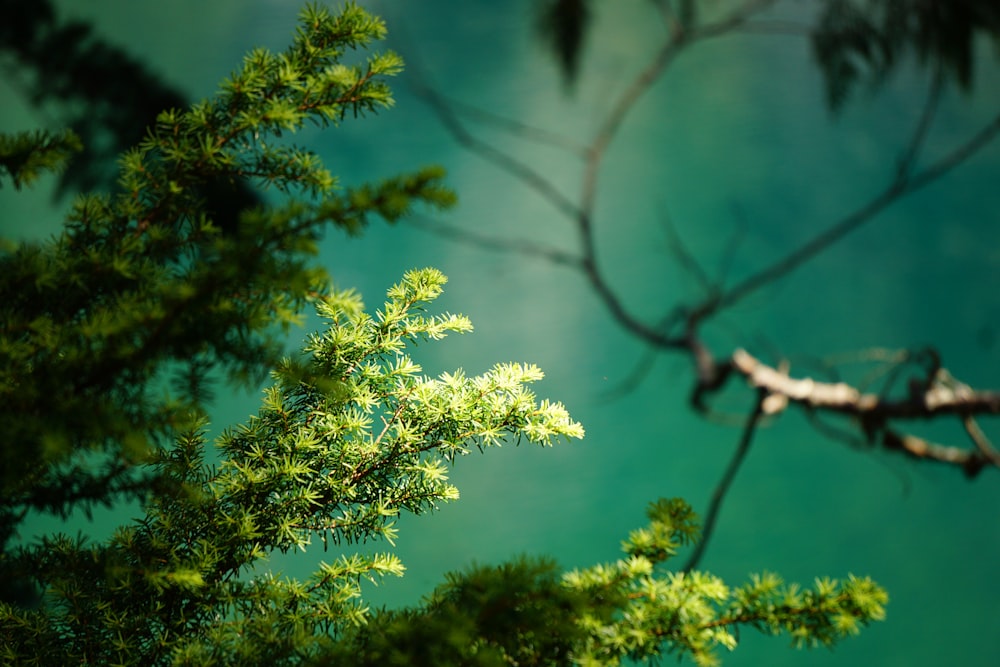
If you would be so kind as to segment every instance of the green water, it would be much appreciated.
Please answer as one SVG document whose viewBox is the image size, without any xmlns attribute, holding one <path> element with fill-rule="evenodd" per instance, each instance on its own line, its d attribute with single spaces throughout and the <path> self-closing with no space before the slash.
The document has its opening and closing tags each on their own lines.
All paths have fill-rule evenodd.
<svg viewBox="0 0 1000 667">
<path fill-rule="evenodd" d="M 436 584 L 444 571 L 526 552 L 551 554 L 568 568 L 616 558 L 619 539 L 642 522 L 645 503 L 659 496 L 683 496 L 702 511 L 738 440 L 739 428 L 693 416 L 686 403 L 693 376 L 684 357 L 658 355 L 643 382 L 621 397 L 609 398 L 646 352 L 618 326 L 578 272 L 537 259 L 457 244 L 413 228 L 375 226 L 359 240 L 330 233 L 322 257 L 340 285 L 358 287 L 372 307 L 405 269 L 435 265 L 452 279 L 440 308 L 470 315 L 477 332 L 416 351 L 429 374 L 461 366 L 471 374 L 508 359 L 538 363 L 548 374 L 537 392 L 564 402 L 589 432 L 585 441 L 545 450 L 509 447 L 460 460 L 453 473 L 463 499 L 433 515 L 402 520 L 397 552 L 409 569 L 406 577 L 371 591 L 374 603 L 409 604 Z M 706 43 L 681 56 L 635 109 L 608 151 L 600 177 L 595 221 L 601 266 L 631 311 L 654 323 L 675 303 L 697 299 L 697 282 L 672 259 L 662 221 L 666 215 L 709 274 L 744 277 L 849 213 L 883 188 L 919 117 L 927 83 L 910 71 L 901 72 L 878 96 L 863 96 L 835 121 L 825 109 L 819 80 L 802 37 L 741 35 Z M 890 591 L 889 618 L 832 651 L 791 651 L 785 641 L 745 632 L 726 665 L 995 665 L 1000 659 L 1000 592 L 994 567 L 1000 550 L 1000 474 L 991 470 L 968 482 L 957 471 L 852 448 L 819 434 L 794 410 L 762 428 L 724 507 L 702 566 L 737 584 L 749 572 L 770 569 L 807 584 L 815 575 L 869 574 Z M 445 165 L 462 204 L 440 220 L 477 232 L 577 250 L 572 224 L 523 184 L 457 145 L 410 88 L 416 75 L 463 102 L 586 142 L 625 87 L 650 58 L 663 31 L 645 2 L 620 2 L 594 38 L 575 97 L 562 94 L 556 72 L 530 37 L 530 3 L 366 2 L 388 19 L 392 46 L 412 63 L 398 82 L 397 107 L 377 118 L 300 136 L 347 185 L 432 163 Z M 934 345 L 957 378 L 983 389 L 999 385 L 1000 257 L 1000 145 L 991 146 L 952 174 L 900 202 L 780 284 L 766 289 L 718 319 L 705 335 L 720 354 L 742 345 L 767 358 L 785 354 L 801 374 L 813 373 L 820 357 L 865 348 Z M 73 15 L 94 19 L 101 33 L 151 63 L 159 74 L 194 97 L 208 95 L 247 49 L 260 44 L 280 49 L 294 25 L 298 4 L 287 0 L 187 0 L 156 4 L 92 0 L 63 3 Z M 927 143 L 927 160 L 943 154 L 980 128 L 1000 107 L 998 68 L 981 68 L 975 98 L 947 92 Z M 482 126 L 483 136 L 544 174 L 572 200 L 580 196 L 581 164 L 573 157 Z M 31 219 L 23 235 L 49 232 L 58 219 L 44 186 L 28 197 L 0 190 L 4 226 Z M 0 112 L 14 129 L 30 126 L 31 114 L 13 89 L 3 88 Z M 255 398 L 235 395 L 219 402 L 218 425 L 243 419 L 255 409 Z M 737 420 L 751 407 L 753 395 L 734 386 L 714 406 Z M 956 425 L 916 425 L 918 432 L 941 442 L 966 445 Z M 310 554 L 273 563 L 289 575 L 306 576 L 316 559 Z"/>
</svg>

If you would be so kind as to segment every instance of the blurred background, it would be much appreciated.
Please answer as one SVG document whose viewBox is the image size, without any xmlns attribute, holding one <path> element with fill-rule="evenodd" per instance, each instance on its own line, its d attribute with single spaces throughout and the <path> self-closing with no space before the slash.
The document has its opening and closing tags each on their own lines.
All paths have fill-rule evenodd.
<svg viewBox="0 0 1000 667">
<path fill-rule="evenodd" d="M 407 576 L 369 590 L 372 605 L 411 605 L 442 580 L 443 572 L 524 553 L 549 554 L 568 569 L 616 559 L 620 540 L 643 523 L 646 503 L 660 496 L 685 498 L 702 514 L 735 448 L 755 395 L 734 382 L 712 405 L 725 419 L 706 420 L 687 405 L 694 377 L 687 357 L 651 351 L 616 323 L 580 272 L 538 256 L 463 242 L 451 229 L 578 254 L 575 225 L 526 183 L 462 147 L 426 100 L 426 88 L 481 113 L 463 116 L 474 135 L 528 165 L 574 202 L 584 195 L 580 157 L 483 118 L 481 111 L 556 133 L 583 146 L 591 141 L 614 104 L 652 58 L 667 35 L 663 20 L 647 0 L 592 3 L 593 22 L 571 87 L 538 36 L 538 1 L 360 2 L 386 20 L 390 35 L 385 47 L 399 51 L 409 66 L 395 82 L 396 106 L 375 117 L 297 134 L 347 186 L 432 164 L 445 165 L 460 203 L 452 212 L 391 227 L 377 223 L 357 239 L 329 232 L 320 258 L 340 287 L 356 286 L 372 309 L 406 269 L 434 265 L 451 278 L 439 309 L 468 314 L 477 331 L 414 350 L 414 358 L 432 375 L 459 367 L 476 374 L 503 360 L 537 363 L 547 374 L 536 393 L 563 402 L 588 431 L 585 440 L 547 449 L 508 446 L 458 460 L 452 476 L 463 498 L 431 515 L 401 519 L 397 552 L 407 567 Z M 771 263 L 867 202 L 888 185 L 923 113 L 930 77 L 911 58 L 874 89 L 860 87 L 837 114 L 828 105 L 824 80 L 801 30 L 815 14 L 815 2 L 780 2 L 761 19 L 771 30 L 743 30 L 693 45 L 679 55 L 634 106 L 604 156 L 597 182 L 593 224 L 600 268 L 626 308 L 652 326 L 677 303 L 698 303 L 700 284 L 678 260 L 670 229 L 711 278 L 731 283 Z M 995 573 L 1000 546 L 1000 473 L 992 468 L 970 481 L 958 469 L 846 444 L 821 434 L 794 408 L 763 427 L 727 496 L 701 566 L 735 584 L 764 569 L 807 584 L 816 576 L 869 575 L 890 591 L 889 618 L 832 651 L 794 651 L 786 640 L 745 632 L 725 665 L 995 665 L 1000 659 L 1000 590 Z M 957 379 L 982 389 L 1000 386 L 1000 224 L 1000 143 L 993 142 L 931 185 L 901 200 L 806 265 L 714 319 L 703 334 L 718 355 L 744 346 L 769 363 L 789 359 L 793 375 L 824 377 L 823 359 L 865 349 L 934 347 Z M 164 4 L 119 0 L 64 0 L 50 3 L 55 18 L 90 25 L 92 36 L 127 53 L 181 103 L 207 97 L 255 45 L 281 50 L 290 39 L 301 4 L 291 0 L 177 0 Z M 917 164 L 929 164 L 980 131 L 1000 109 L 1000 79 L 993 44 L 977 40 L 971 93 L 946 85 Z M 82 103 L 37 99 L 46 82 L 7 54 L 0 63 L 0 127 L 7 131 L 60 126 Z M 53 176 L 28 192 L 0 191 L 0 228 L 5 236 L 41 238 L 58 230 L 72 193 Z M 221 393 L 212 419 L 219 430 L 256 412 L 256 393 Z M 325 555 L 317 551 L 271 561 L 288 576 L 306 576 Z M 914 431 L 939 443 L 966 444 L 959 424 L 916 424 Z M 59 529 L 102 535 L 127 516 L 116 515 Z M 717 16 L 736 3 L 701 3 Z"/>
</svg>

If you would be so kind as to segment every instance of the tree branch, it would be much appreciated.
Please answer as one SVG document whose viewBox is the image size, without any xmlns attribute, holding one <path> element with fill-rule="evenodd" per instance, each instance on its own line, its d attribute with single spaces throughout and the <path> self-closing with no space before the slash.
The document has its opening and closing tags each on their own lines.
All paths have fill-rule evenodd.
<svg viewBox="0 0 1000 667">
<path fill-rule="evenodd" d="M 744 376 L 750 385 L 767 395 L 761 410 L 767 414 L 778 414 L 790 404 L 798 404 L 812 411 L 825 411 L 854 417 L 869 443 L 881 432 L 883 446 L 890 450 L 903 452 L 915 458 L 928 459 L 961 467 L 969 477 L 974 477 L 987 465 L 1000 467 L 1000 456 L 993 456 L 980 430 L 974 437 L 978 449 L 971 450 L 935 445 L 915 436 L 898 433 L 889 427 L 891 421 L 930 419 L 945 416 L 957 416 L 968 429 L 973 415 L 1000 415 L 1000 392 L 978 391 L 955 381 L 945 369 L 937 369 L 931 382 L 911 381 L 907 397 L 892 399 L 871 393 L 864 393 L 844 382 L 832 383 L 816 381 L 810 378 L 796 379 L 761 362 L 742 349 L 733 352 L 731 360 L 734 371 Z"/>
<path fill-rule="evenodd" d="M 725 279 L 710 279 L 683 245 L 678 234 L 668 227 L 669 241 L 677 260 L 697 281 L 704 292 L 699 303 L 674 305 L 660 321 L 647 320 L 627 308 L 600 265 L 595 239 L 595 213 L 599 178 L 606 153 L 636 106 L 686 48 L 701 41 L 738 32 L 808 34 L 805 26 L 760 18 L 761 13 L 775 4 L 775 0 L 748 0 L 721 20 L 699 26 L 683 26 L 666 2 L 656 4 L 668 32 L 659 48 L 616 98 L 587 147 L 573 150 L 565 139 L 556 142 L 547 134 L 539 136 L 534 128 L 477 113 L 482 119 L 524 138 L 565 148 L 584 158 L 582 184 L 578 201 L 570 201 L 545 177 L 503 151 L 472 137 L 458 119 L 456 110 L 471 113 L 431 92 L 425 97 L 458 143 L 487 159 L 547 199 L 576 229 L 581 254 L 573 255 L 520 241 L 503 241 L 443 227 L 441 233 L 472 244 L 537 257 L 580 270 L 618 325 L 648 345 L 651 351 L 676 351 L 691 358 L 696 378 L 689 402 L 701 414 L 709 414 L 708 395 L 717 392 L 735 372 L 744 376 L 758 390 L 758 402 L 745 423 L 740 444 L 715 490 L 706 518 L 705 537 L 684 569 L 695 568 L 708 543 L 721 505 L 747 451 L 760 418 L 797 405 L 814 418 L 827 414 L 852 416 L 860 426 L 857 438 L 845 431 L 842 436 L 865 444 L 881 440 L 884 449 L 960 467 L 971 478 L 987 466 L 1000 467 L 1000 457 L 973 420 L 974 415 L 1000 413 L 1000 393 L 974 391 L 952 380 L 936 361 L 932 361 L 923 383 L 911 384 L 909 394 L 898 400 L 864 392 L 849 384 L 791 378 L 787 373 L 765 365 L 741 350 L 718 359 L 701 337 L 701 324 L 765 287 L 784 278 L 878 216 L 891 205 L 940 179 L 991 143 L 1000 131 L 1000 113 L 962 144 L 920 169 L 921 157 L 943 92 L 944 76 L 939 67 L 934 71 L 922 110 L 881 191 L 784 256 L 724 289 Z M 950 415 L 961 418 L 976 448 L 970 450 L 933 444 L 911 435 L 898 435 L 889 423 L 906 419 L 933 419 Z M 644 364 L 624 382 L 627 388 L 636 385 L 650 364 Z M 887 395 L 892 387 L 891 377 L 882 392 Z"/>
<path fill-rule="evenodd" d="M 686 572 L 695 569 L 698 565 L 711 539 L 722 503 L 735 478 L 737 473 L 749 450 L 758 424 L 761 418 L 765 414 L 764 405 L 767 398 L 767 392 L 762 390 L 758 392 L 754 407 L 747 419 L 743 429 L 740 441 L 723 475 L 715 489 L 708 510 L 706 514 L 701 536 L 683 569 Z"/>
</svg>

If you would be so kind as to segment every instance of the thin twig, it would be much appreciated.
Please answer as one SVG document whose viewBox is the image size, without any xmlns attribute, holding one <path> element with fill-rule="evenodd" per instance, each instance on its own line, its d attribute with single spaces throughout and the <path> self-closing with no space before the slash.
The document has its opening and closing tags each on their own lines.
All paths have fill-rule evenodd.
<svg viewBox="0 0 1000 667">
<path fill-rule="evenodd" d="M 755 405 L 745 423 L 739 443 L 723 475 L 713 493 L 709 508 L 706 514 L 701 537 L 683 569 L 686 572 L 695 569 L 698 565 L 711 539 L 722 503 L 732 484 L 738 471 L 750 448 L 758 424 L 764 413 L 763 404 L 767 397 L 767 392 L 760 389 L 757 393 Z"/>
<path fill-rule="evenodd" d="M 665 14 L 668 33 L 659 49 L 617 97 L 586 150 L 582 185 L 578 203 L 570 202 L 545 176 L 509 155 L 469 134 L 444 99 L 431 93 L 430 101 L 445 125 L 460 144 L 490 160 L 550 201 L 577 228 L 581 250 L 580 257 L 519 241 L 501 241 L 464 232 L 454 234 L 470 243 L 539 257 L 581 270 L 617 324 L 654 349 L 673 349 L 687 354 L 695 363 L 696 381 L 690 400 L 696 409 L 708 413 L 705 397 L 721 388 L 738 363 L 738 354 L 717 359 L 700 338 L 700 324 L 766 286 L 784 278 L 852 232 L 875 219 L 887 207 L 939 179 L 983 149 L 1000 131 L 1000 114 L 967 141 L 925 167 L 919 169 L 921 153 L 934 120 L 944 81 L 941 71 L 935 71 L 922 111 L 887 183 L 882 191 L 783 257 L 731 286 L 728 290 L 710 289 L 699 304 L 674 306 L 666 319 L 650 324 L 628 310 L 600 267 L 594 233 L 594 213 L 600 172 L 606 152 L 638 102 L 662 76 L 674 59 L 692 43 L 742 30 L 801 33 L 802 27 L 774 22 L 751 22 L 775 0 L 749 0 L 723 20 L 693 28 L 671 26 L 669 11 Z M 880 433 L 891 441 L 883 445 L 910 454 L 963 465 L 970 476 L 994 460 L 970 431 L 980 450 L 968 452 L 931 444 L 909 436 L 894 437 L 884 420 L 890 418 L 932 418 L 941 414 L 1000 413 L 1000 395 L 986 391 L 960 396 L 952 389 L 932 384 L 937 374 L 929 373 L 926 387 L 920 387 L 920 401 L 911 395 L 892 402 L 888 398 L 891 381 L 881 395 L 865 394 L 843 383 L 825 383 L 780 377 L 784 392 L 766 388 L 773 401 L 759 398 L 758 414 L 793 402 L 808 410 L 848 414 L 859 418 L 865 438 Z M 700 268 L 673 233 L 675 255 L 703 286 L 713 284 Z M 742 454 L 734 459 L 717 493 L 719 503 L 739 465 Z M 513 133 L 525 135 L 532 131 L 515 123 L 498 123 L 496 117 L 487 120 Z M 743 432 L 746 448 L 760 415 L 755 415 Z M 718 509 L 715 504 L 710 511 L 709 533 Z"/>
<path fill-rule="evenodd" d="M 950 464 L 962 468 L 968 478 L 975 478 L 990 461 L 981 452 L 965 450 L 958 447 L 946 446 L 930 442 L 923 438 L 906 434 L 900 434 L 888 429 L 883 432 L 882 445 L 890 451 L 899 451 L 915 459 Z"/>
<path fill-rule="evenodd" d="M 590 149 L 583 145 L 563 135 L 527 124 L 448 97 L 439 93 L 430 93 L 437 95 L 440 101 L 445 104 L 452 110 L 471 120 L 496 127 L 514 136 L 539 145 L 544 145 L 563 150 L 583 158 L 588 156 Z M 418 95 L 424 96 L 428 94 L 428 89 L 421 88 L 416 91 Z"/>
<path fill-rule="evenodd" d="M 464 147 L 496 165 L 502 170 L 507 172 L 538 193 L 568 219 L 575 220 L 581 216 L 581 210 L 555 186 L 552 182 L 530 166 L 471 134 L 439 93 L 428 87 L 419 87 L 417 92 L 433 109 L 457 142 Z"/>
<path fill-rule="evenodd" d="M 544 246 L 525 240 L 507 239 L 476 233 L 465 228 L 440 221 L 427 219 L 418 214 L 412 214 L 405 220 L 410 225 L 475 247 L 498 252 L 514 252 L 523 256 L 540 258 L 557 265 L 564 265 L 577 269 L 581 269 L 582 261 L 580 257 L 568 252 Z"/>
<path fill-rule="evenodd" d="M 965 415 L 962 420 L 964 428 L 980 452 L 995 466 L 1000 467 L 1000 452 L 997 451 L 980 427 L 973 416 L 969 415 Z"/>
<path fill-rule="evenodd" d="M 658 351 L 656 347 L 646 346 L 630 372 L 610 389 L 602 393 L 602 397 L 609 400 L 615 400 L 635 390 L 652 370 Z"/>
<path fill-rule="evenodd" d="M 914 193 L 937 179 L 966 160 L 989 143 L 1000 130 L 1000 113 L 995 118 L 968 141 L 920 172 L 903 180 L 896 179 L 876 197 L 772 265 L 750 276 L 728 290 L 713 306 L 713 313 L 732 306 L 763 287 L 787 275 L 875 217 L 904 196 Z"/>
<path fill-rule="evenodd" d="M 943 67 L 938 64 L 933 75 L 927 99 L 917 125 L 913 133 L 909 144 L 900 159 L 897 171 L 897 179 L 904 182 L 911 174 L 919 154 L 920 149 L 923 145 L 930 128 L 939 103 L 945 79 Z"/>
<path fill-rule="evenodd" d="M 738 249 L 744 239 L 748 226 L 745 213 L 739 203 L 734 201 L 730 204 L 735 222 L 735 230 L 728 240 L 719 260 L 717 282 L 720 286 L 725 284 L 734 264 Z"/>
<path fill-rule="evenodd" d="M 601 125 L 592 143 L 584 174 L 580 206 L 575 221 L 579 230 L 584 257 L 583 269 L 592 287 L 621 326 L 643 340 L 663 348 L 683 349 L 690 347 L 691 339 L 686 336 L 680 338 L 663 333 L 663 329 L 651 327 L 629 312 L 599 269 L 593 233 L 592 218 L 596 198 L 598 174 L 607 149 L 627 117 L 641 98 L 662 75 L 666 68 L 684 48 L 696 42 L 724 35 L 770 5 L 774 4 L 774 0 L 756 0 L 747 3 L 720 21 L 706 25 L 692 32 L 673 32 L 647 65 L 622 93 Z"/>
<path fill-rule="evenodd" d="M 669 216 L 665 213 L 661 216 L 662 226 L 668 238 L 668 244 L 672 255 L 683 270 L 695 280 L 703 293 L 711 294 L 718 290 L 716 286 L 694 256 L 688 249 L 681 238 L 675 226 L 671 222 Z"/>
</svg>

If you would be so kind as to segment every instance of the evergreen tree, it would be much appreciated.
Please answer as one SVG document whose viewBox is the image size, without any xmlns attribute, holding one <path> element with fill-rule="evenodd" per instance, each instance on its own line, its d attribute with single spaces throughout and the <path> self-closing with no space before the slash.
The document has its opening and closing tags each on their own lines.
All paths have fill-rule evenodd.
<svg viewBox="0 0 1000 667">
<path fill-rule="evenodd" d="M 419 203 L 446 207 L 453 199 L 434 167 L 374 184 L 342 188 L 312 153 L 277 140 L 307 123 L 333 124 L 392 104 L 386 78 L 402 66 L 394 53 L 373 54 L 361 65 L 344 64 L 344 56 L 383 37 L 383 23 L 352 4 L 337 12 L 309 5 L 291 47 L 281 55 L 256 49 L 210 101 L 162 113 L 140 146 L 122 156 L 119 191 L 76 200 L 62 235 L 44 242 L 6 242 L 0 255 L 0 445 L 4 463 L 0 477 L 0 576 L 31 587 L 18 596 L 9 588 L 0 605 L 0 659 L 5 664 L 607 664 L 677 652 L 712 665 L 716 646 L 733 648 L 739 626 L 789 634 L 797 645 L 831 644 L 882 617 L 887 594 L 869 579 L 819 580 L 807 591 L 765 573 L 735 588 L 706 573 L 669 571 L 664 565 L 679 547 L 697 538 L 697 520 L 681 500 L 660 500 L 649 506 L 649 525 L 628 535 L 620 561 L 563 574 L 551 561 L 528 558 L 453 575 L 418 608 L 371 613 L 363 601 L 361 581 L 402 574 L 403 566 L 393 554 L 360 555 L 351 545 L 393 539 L 401 512 L 419 514 L 458 496 L 446 473 L 456 457 L 512 439 L 547 445 L 584 434 L 560 404 L 537 399 L 527 386 L 543 375 L 532 365 L 500 364 L 476 378 L 456 372 L 429 379 L 409 355 L 412 344 L 472 329 L 464 316 L 426 312 L 447 279 L 433 268 L 411 271 L 389 290 L 384 307 L 369 315 L 354 291 L 329 291 L 326 274 L 309 260 L 327 225 L 359 232 L 373 215 L 393 222 Z M 63 535 L 23 536 L 29 511 L 61 514 L 123 499 L 140 500 L 144 514 L 103 541 Z M 0 140 L 0 166 L 17 188 L 64 161 L 80 144 L 74 134 L 34 133 Z M 217 371 L 229 382 L 256 383 L 269 368 L 273 380 L 255 417 L 207 441 L 208 376 Z M 277 189 L 283 201 L 243 211 L 237 225 L 221 223 L 208 191 L 248 180 Z M 316 541 L 337 553 L 304 582 L 267 575 L 268 554 L 305 549 Z M 295 358 L 281 358 L 280 335 L 311 304 L 328 323 Z"/>
<path fill-rule="evenodd" d="M 0 481 L 10 518 L 18 506 L 62 512 L 74 503 L 102 501 L 115 494 L 141 490 L 132 473 L 151 451 L 206 403 L 206 373 L 220 368 L 229 380 L 258 383 L 279 358 L 280 345 L 275 330 L 296 322 L 304 303 L 326 279 L 322 270 L 307 261 L 327 224 L 358 232 L 374 214 L 393 222 L 415 201 L 449 205 L 453 195 L 440 185 L 441 171 L 431 168 L 378 184 L 342 189 L 312 153 L 280 143 L 277 138 L 308 123 L 330 124 L 392 104 L 385 78 L 398 70 L 402 61 L 393 53 L 378 54 L 359 66 L 340 63 L 345 51 L 361 48 L 383 34 L 383 24 L 353 6 L 338 16 L 313 7 L 306 12 L 294 45 L 282 55 L 259 50 L 248 55 L 243 66 L 225 82 L 219 95 L 186 111 L 165 110 L 140 146 L 121 157 L 120 191 L 112 195 L 88 195 L 75 201 L 63 235 L 44 243 L 21 243 L 0 257 L 3 373 L 0 441 L 9 448 Z M 0 147 L 0 162 L 18 185 L 75 146 L 72 134 L 9 137 Z M 207 203 L 206 189 L 249 179 L 288 195 L 281 204 L 244 211 L 236 228 L 224 229 Z"/>
</svg>

